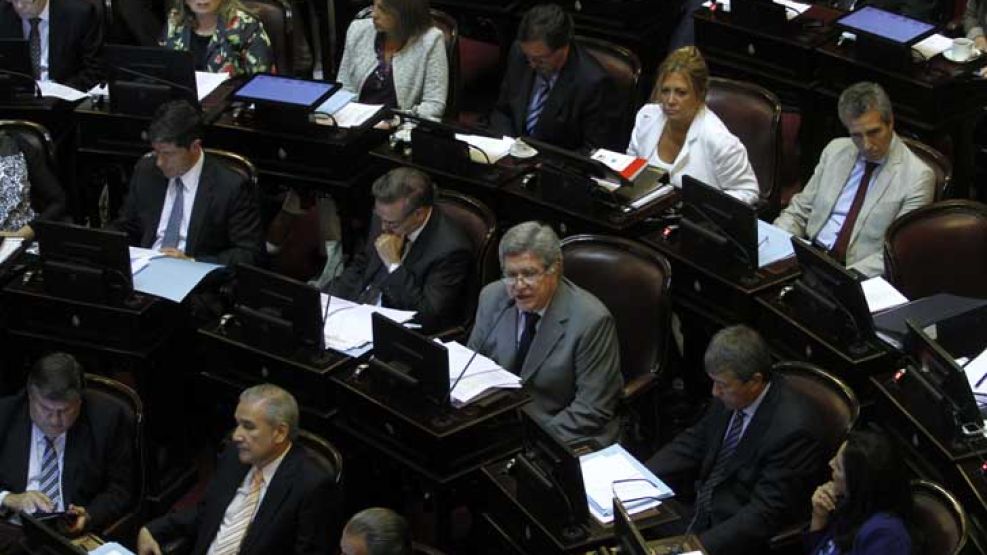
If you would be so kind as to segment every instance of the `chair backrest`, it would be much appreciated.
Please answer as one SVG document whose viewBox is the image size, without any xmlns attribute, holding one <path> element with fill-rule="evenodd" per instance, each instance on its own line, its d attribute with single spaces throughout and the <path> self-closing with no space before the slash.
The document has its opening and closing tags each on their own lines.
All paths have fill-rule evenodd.
<svg viewBox="0 0 987 555">
<path fill-rule="evenodd" d="M 334 483 L 338 486 L 342 485 L 343 475 L 343 459 L 341 454 L 337 448 L 325 439 L 317 435 L 305 430 L 299 430 L 297 441 L 315 463 L 324 469 L 333 479 Z"/>
<path fill-rule="evenodd" d="M 910 299 L 917 299 L 939 293 L 949 293 L 965 296 L 987 298 L 987 205 L 967 200 L 948 200 L 923 207 L 902 216 L 891 224 L 886 232 L 884 249 L 885 271 L 891 283 Z"/>
<path fill-rule="evenodd" d="M 243 4 L 259 18 L 270 40 L 275 62 L 278 72 L 287 75 L 295 75 L 294 60 L 294 13 L 291 3 L 287 0 L 244 0 Z"/>
<path fill-rule="evenodd" d="M 621 112 L 620 137 L 629 137 L 632 127 L 640 95 L 638 86 L 641 74 L 641 62 L 637 55 L 625 47 L 597 38 L 582 36 L 575 36 L 575 42 L 588 52 L 607 72 L 613 81 L 618 95 L 617 99 L 607 99 L 607 102 L 615 101 L 623 104 Z"/>
<path fill-rule="evenodd" d="M 480 289 L 486 284 L 496 278 L 499 267 L 495 242 L 498 230 L 496 216 L 487 206 L 475 198 L 449 190 L 440 190 L 436 203 L 438 209 L 457 224 L 469 237 L 474 249 L 474 275 L 469 281 L 465 295 L 468 304 L 464 307 L 464 315 L 466 323 L 472 318 Z"/>
<path fill-rule="evenodd" d="M 823 439 L 828 456 L 835 454 L 860 415 L 860 404 L 857 397 L 851 388 L 839 378 L 814 365 L 804 362 L 779 362 L 773 368 L 774 373 L 785 377 L 786 383 L 795 391 L 812 405 L 821 421 L 820 431 L 824 434 Z"/>
<path fill-rule="evenodd" d="M 30 148 L 36 154 L 40 153 L 39 159 L 45 160 L 54 172 L 55 166 L 55 152 L 54 143 L 48 130 L 42 125 L 26 120 L 0 120 L 0 131 L 4 131 L 17 140 L 21 148 Z"/>
<path fill-rule="evenodd" d="M 915 552 L 920 555 L 956 555 L 964 549 L 968 537 L 969 525 L 966 513 L 962 506 L 951 493 L 938 484 L 923 480 L 912 480 L 911 487 L 913 506 L 913 524 L 920 537 L 923 549 Z"/>
<path fill-rule="evenodd" d="M 443 32 L 445 43 L 448 65 L 448 88 L 445 112 L 445 118 L 455 118 L 458 113 L 458 99 L 461 86 L 460 77 L 459 32 L 458 24 L 455 18 L 445 12 L 435 9 L 430 9 L 434 26 Z"/>
<path fill-rule="evenodd" d="M 930 146 L 918 140 L 906 137 L 901 137 L 910 150 L 924 162 L 933 170 L 935 177 L 934 200 L 938 201 L 947 198 L 947 194 L 950 189 L 952 174 L 952 164 L 949 159 L 937 150 Z"/>
<path fill-rule="evenodd" d="M 645 373 L 659 374 L 664 368 L 670 343 L 671 316 L 669 291 L 671 272 L 669 263 L 659 252 L 642 244 L 621 238 L 602 235 L 574 235 L 562 240 L 563 274 L 580 287 L 595 295 L 608 309 L 614 317 L 619 341 L 622 371 L 626 382 Z"/>
<path fill-rule="evenodd" d="M 247 181 L 252 191 L 256 192 L 258 186 L 259 174 L 257 168 L 250 160 L 243 156 L 229 151 L 224 150 L 207 148 L 205 152 L 219 161 L 231 170 L 237 173 Z"/>
<path fill-rule="evenodd" d="M 780 163 L 781 103 L 775 94 L 756 84 L 711 76 L 707 93 L 706 104 L 724 123 L 746 148 L 748 157 L 759 184 L 761 200 L 771 207 L 777 206 L 779 201 L 777 183 Z"/>
</svg>

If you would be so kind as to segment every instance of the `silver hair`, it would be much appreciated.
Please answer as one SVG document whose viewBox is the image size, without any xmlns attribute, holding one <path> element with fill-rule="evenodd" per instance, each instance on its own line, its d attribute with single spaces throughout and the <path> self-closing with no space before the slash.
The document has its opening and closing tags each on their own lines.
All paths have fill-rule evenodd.
<svg viewBox="0 0 987 555">
<path fill-rule="evenodd" d="M 378 178 L 372 185 L 372 193 L 376 200 L 388 205 L 402 199 L 407 199 L 408 203 L 407 209 L 409 212 L 420 207 L 433 205 L 436 194 L 435 186 L 428 174 L 416 169 L 407 167 L 398 167 Z"/>
<path fill-rule="evenodd" d="M 546 269 L 561 260 L 561 250 L 559 237 L 551 227 L 539 222 L 530 221 L 518 224 L 509 229 L 504 235 L 499 244 L 499 261 L 503 269 L 505 257 L 527 253 L 540 257 Z"/>
<path fill-rule="evenodd" d="M 293 440 L 297 438 L 299 422 L 299 410 L 297 402 L 293 396 L 281 387 L 271 384 L 259 384 L 246 389 L 241 393 L 239 398 L 241 402 L 252 404 L 262 402 L 267 420 L 273 427 L 283 423 L 287 425 L 289 438 Z"/>
<path fill-rule="evenodd" d="M 887 94 L 881 86 L 872 82 L 859 82 L 847 88 L 841 93 L 838 103 L 838 115 L 844 126 L 848 126 L 854 120 L 860 117 L 867 112 L 875 110 L 879 113 L 883 122 L 887 124 L 892 123 L 893 113 L 891 102 Z"/>
<path fill-rule="evenodd" d="M 759 373 L 764 377 L 765 381 L 769 381 L 772 361 L 769 348 L 759 333 L 751 328 L 743 325 L 735 325 L 723 329 L 716 333 L 711 340 L 704 356 L 704 364 L 707 374 L 719 375 L 731 371 L 738 380 L 746 382 L 753 378 L 754 374 Z"/>
<path fill-rule="evenodd" d="M 412 551 L 410 532 L 406 519 L 391 509 L 376 507 L 363 510 L 354 515 L 345 526 L 343 533 L 344 535 L 362 538 L 367 549 L 367 555 L 411 555 Z"/>
</svg>

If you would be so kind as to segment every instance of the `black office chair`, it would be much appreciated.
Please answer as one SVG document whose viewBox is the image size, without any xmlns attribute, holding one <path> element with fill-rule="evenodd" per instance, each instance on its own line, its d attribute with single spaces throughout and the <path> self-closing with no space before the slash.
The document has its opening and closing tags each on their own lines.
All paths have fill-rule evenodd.
<svg viewBox="0 0 987 555">
<path fill-rule="evenodd" d="M 32 148 L 53 170 L 55 167 L 55 149 L 53 140 L 47 128 L 37 123 L 25 120 L 0 120 L 0 130 L 5 132 L 17 139 L 22 148 Z"/>
<path fill-rule="evenodd" d="M 247 181 L 250 188 L 255 192 L 257 191 L 259 178 L 259 173 L 255 165 L 248 159 L 242 155 L 225 150 L 206 148 L 205 153 L 215 158 L 224 164 L 228 168 L 242 176 Z"/>
<path fill-rule="evenodd" d="M 260 20 L 270 40 L 277 71 L 286 75 L 296 75 L 295 63 L 294 10 L 289 0 L 244 0 L 243 5 Z"/>
<path fill-rule="evenodd" d="M 634 124 L 634 120 L 640 97 L 639 84 L 642 69 L 642 65 L 638 56 L 628 49 L 624 47 L 602 39 L 577 35 L 574 40 L 590 54 L 603 68 L 610 76 L 614 83 L 616 91 L 616 97 L 606 101 L 619 103 L 621 117 L 618 133 L 620 137 L 629 137 Z"/>
<path fill-rule="evenodd" d="M 919 548 L 914 552 L 918 555 L 957 555 L 964 551 L 969 535 L 969 521 L 965 510 L 953 494 L 938 484 L 924 480 L 913 480 L 910 485 L 913 502 L 913 521 L 920 544 Z"/>
</svg>

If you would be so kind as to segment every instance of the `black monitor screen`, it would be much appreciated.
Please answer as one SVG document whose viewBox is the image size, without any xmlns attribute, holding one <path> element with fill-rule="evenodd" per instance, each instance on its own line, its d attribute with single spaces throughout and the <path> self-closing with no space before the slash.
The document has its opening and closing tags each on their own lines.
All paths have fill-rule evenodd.
<svg viewBox="0 0 987 555">
<path fill-rule="evenodd" d="M 450 387 L 448 351 L 446 347 L 413 330 L 409 329 L 379 313 L 373 313 L 372 318 L 373 344 L 373 357 L 371 366 L 387 373 L 410 386 L 417 386 L 427 400 L 440 404 L 448 404 Z"/>
<path fill-rule="evenodd" d="M 35 90 L 35 86 L 30 58 L 30 53 L 28 41 L 20 39 L 0 39 L 0 95 L 9 98 L 17 94 L 32 94 Z"/>
<path fill-rule="evenodd" d="M 841 330 L 831 330 L 838 334 L 864 341 L 874 338 L 874 326 L 873 319 L 859 280 L 856 276 L 835 260 L 820 250 L 801 239 L 793 237 L 792 244 L 802 274 L 795 286 L 815 301 L 815 308 L 831 313 L 846 327 Z"/>
<path fill-rule="evenodd" d="M 102 49 L 107 68 L 111 102 L 115 102 L 114 93 L 125 94 L 127 90 L 117 92 L 117 88 L 121 83 L 138 84 L 143 86 L 164 88 L 169 98 L 182 98 L 194 104 L 198 102 L 198 96 L 195 75 L 194 62 L 190 52 L 161 47 L 148 47 L 112 44 L 108 44 Z"/>
<path fill-rule="evenodd" d="M 331 82 L 315 81 L 263 74 L 256 74 L 234 92 L 234 97 L 238 100 L 286 105 L 298 108 L 315 109 L 340 86 Z"/>
<path fill-rule="evenodd" d="M 615 183 L 626 184 L 627 180 L 601 162 L 575 152 L 541 141 L 528 137 L 524 137 L 523 141 L 538 151 L 540 162 L 560 170 L 587 178 L 592 177 L 606 179 Z"/>
<path fill-rule="evenodd" d="M 47 523 L 48 519 L 41 519 L 25 513 L 21 513 L 21 518 L 24 530 L 24 534 L 31 549 L 30 553 L 38 555 L 85 555 L 87 551 L 74 545 Z M 50 518 L 63 518 L 60 516 L 54 516 Z"/>
<path fill-rule="evenodd" d="M 243 322 L 246 334 L 256 342 L 273 350 L 293 350 L 298 347 L 323 350 L 324 339 L 320 292 L 307 284 L 251 266 L 242 264 L 237 266 L 236 299 L 236 310 Z"/>
<path fill-rule="evenodd" d="M 924 374 L 954 407 L 959 418 L 958 424 L 973 423 L 980 427 L 982 420 L 976 401 L 963 368 L 957 365 L 953 357 L 944 349 L 927 335 L 920 327 L 909 321 L 907 325 L 909 329 L 904 342 L 904 350 L 922 370 Z"/>
<path fill-rule="evenodd" d="M 108 303 L 115 303 L 127 299 L 133 291 L 133 285 L 129 253 L 128 236 L 122 232 L 90 228 L 69 224 L 38 220 L 32 223 L 38 243 L 43 272 L 45 290 L 51 294 L 59 297 Z"/>
<path fill-rule="evenodd" d="M 682 177 L 682 229 L 691 240 L 698 240 L 705 245 L 697 248 L 705 250 L 704 246 L 715 246 L 717 254 L 724 255 L 730 260 L 738 262 L 751 271 L 757 269 L 758 259 L 757 216 L 754 208 L 722 191 L 688 175 Z"/>
<path fill-rule="evenodd" d="M 910 45 L 930 34 L 935 30 L 935 25 L 870 6 L 865 6 L 841 17 L 836 21 L 837 25 L 853 32 L 859 32 L 878 37 L 897 44 Z"/>
</svg>

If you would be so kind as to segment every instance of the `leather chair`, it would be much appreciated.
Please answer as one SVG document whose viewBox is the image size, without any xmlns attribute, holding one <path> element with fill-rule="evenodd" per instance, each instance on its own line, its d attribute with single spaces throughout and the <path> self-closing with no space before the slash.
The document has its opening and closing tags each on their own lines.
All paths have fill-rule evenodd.
<svg viewBox="0 0 987 555">
<path fill-rule="evenodd" d="M 905 137 L 901 137 L 912 152 L 916 155 L 932 169 L 935 175 L 934 201 L 938 201 L 948 198 L 952 176 L 952 164 L 949 159 L 937 150 L 930 146 L 915 139 Z"/>
<path fill-rule="evenodd" d="M 244 0 L 243 5 L 260 19 L 270 40 L 276 66 L 278 72 L 287 75 L 295 75 L 294 56 L 294 13 L 291 3 L 287 0 Z"/>
<path fill-rule="evenodd" d="M 445 113 L 446 118 L 455 119 L 458 114 L 458 100 L 461 87 L 460 76 L 459 35 L 458 23 L 451 15 L 436 9 L 430 9 L 434 26 L 441 30 L 444 36 L 448 65 L 448 86 Z"/>
<path fill-rule="evenodd" d="M 305 430 L 299 430 L 297 441 L 300 446 L 305 449 L 307 453 L 315 463 L 325 470 L 333 479 L 337 487 L 342 486 L 343 474 L 343 457 L 337 448 L 322 437 Z"/>
<path fill-rule="evenodd" d="M 948 491 L 938 484 L 924 480 L 914 480 L 910 483 L 913 502 L 913 526 L 923 548 L 915 551 L 916 555 L 956 555 L 963 551 L 969 534 L 969 524 L 965 510 L 956 498 Z"/>
<path fill-rule="evenodd" d="M 205 148 L 204 152 L 217 160 L 229 169 L 237 173 L 246 180 L 250 189 L 256 193 L 258 186 L 259 174 L 256 167 L 253 163 L 243 156 L 229 151 L 217 149 Z M 154 156 L 154 152 L 146 152 L 143 157 L 149 158 Z"/>
<path fill-rule="evenodd" d="M 625 383 L 622 395 L 622 410 L 631 417 L 625 421 L 625 438 L 634 441 L 645 439 L 657 428 L 657 403 L 647 401 L 644 396 L 657 385 L 658 379 L 666 367 L 671 341 L 671 316 L 669 290 L 671 275 L 670 265 L 661 253 L 642 244 L 622 238 L 600 235 L 576 235 L 565 238 L 561 243 L 564 276 L 594 295 L 605 305 L 614 317 L 620 346 L 621 368 Z"/>
<path fill-rule="evenodd" d="M 707 93 L 706 104 L 724 123 L 746 148 L 748 157 L 758 181 L 760 192 L 760 213 L 770 222 L 780 209 L 778 179 L 780 163 L 781 125 L 781 103 L 775 94 L 756 84 L 711 76 Z"/>
<path fill-rule="evenodd" d="M 100 535 L 106 538 L 129 539 L 143 523 L 141 518 L 143 501 L 146 496 L 145 448 L 143 439 L 144 413 L 142 401 L 134 390 L 118 381 L 94 374 L 85 374 L 87 392 L 122 408 L 134 433 L 132 449 L 134 454 L 133 466 L 135 471 L 133 489 L 135 502 L 131 510 L 101 531 Z"/>
<path fill-rule="evenodd" d="M 987 205 L 967 200 L 948 200 L 923 207 L 902 216 L 891 224 L 886 232 L 884 249 L 885 271 L 890 283 L 900 290 L 908 299 L 916 299 L 939 293 L 946 293 L 987 299 Z"/>
<path fill-rule="evenodd" d="M 637 55 L 626 48 L 602 39 L 582 36 L 575 36 L 575 42 L 586 50 L 607 72 L 613 80 L 617 93 L 617 97 L 606 101 L 622 103 L 619 137 L 629 137 L 633 127 L 634 119 L 640 98 L 639 83 L 641 72 L 641 62 Z"/>
<path fill-rule="evenodd" d="M 57 179 L 58 174 L 54 142 L 48 130 L 42 125 L 26 120 L 0 120 L 0 131 L 5 132 L 15 140 L 22 151 L 30 150 L 32 157 L 46 165 L 53 179 Z M 57 218 L 61 218 L 65 215 L 61 214 Z M 44 210 L 45 206 L 39 207 Z"/>
</svg>

